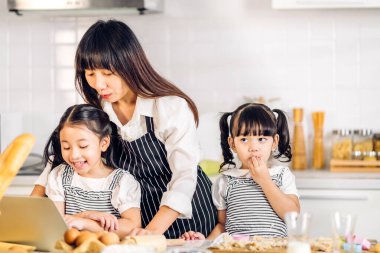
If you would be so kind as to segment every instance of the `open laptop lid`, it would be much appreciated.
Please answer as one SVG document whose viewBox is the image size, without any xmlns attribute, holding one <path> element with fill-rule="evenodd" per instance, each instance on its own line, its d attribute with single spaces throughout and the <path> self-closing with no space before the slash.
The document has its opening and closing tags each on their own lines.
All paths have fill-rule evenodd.
<svg viewBox="0 0 380 253">
<path fill-rule="evenodd" d="M 54 251 L 56 241 L 62 239 L 65 231 L 67 230 L 67 226 L 63 218 L 54 204 L 49 198 L 40 197 L 12 196 L 4 196 L 0 203 L 0 242 L 9 242 L 22 244 L 36 246 L 38 251 Z"/>
</svg>

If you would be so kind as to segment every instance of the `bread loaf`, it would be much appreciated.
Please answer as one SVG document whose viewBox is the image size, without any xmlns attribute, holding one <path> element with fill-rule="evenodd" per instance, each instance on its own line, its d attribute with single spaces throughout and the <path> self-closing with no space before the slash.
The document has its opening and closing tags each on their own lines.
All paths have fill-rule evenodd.
<svg viewBox="0 0 380 253">
<path fill-rule="evenodd" d="M 13 179 L 16 175 L 21 167 L 24 163 L 32 148 L 35 142 L 35 137 L 31 134 L 26 133 L 17 137 L 11 142 L 0 156 L 0 200 Z"/>
</svg>

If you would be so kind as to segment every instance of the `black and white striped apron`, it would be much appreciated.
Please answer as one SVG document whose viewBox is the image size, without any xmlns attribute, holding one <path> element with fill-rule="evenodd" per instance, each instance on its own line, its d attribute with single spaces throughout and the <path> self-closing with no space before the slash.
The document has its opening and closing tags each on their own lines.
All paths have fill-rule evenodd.
<svg viewBox="0 0 380 253">
<path fill-rule="evenodd" d="M 142 226 L 146 227 L 153 218 L 159 209 L 163 193 L 167 191 L 167 186 L 173 176 L 167 160 L 167 153 L 164 144 L 155 136 L 154 131 L 153 118 L 149 117 L 145 117 L 147 129 L 147 133 L 140 138 L 130 142 L 123 140 L 121 146 L 117 147 L 119 159 L 115 160 L 119 167 L 131 173 L 141 185 L 141 202 Z M 178 238 L 185 232 L 191 230 L 203 233 L 206 237 L 216 225 L 217 217 L 217 212 L 212 202 L 211 189 L 211 182 L 207 176 L 203 173 L 202 169 L 198 166 L 197 171 L 197 183 L 195 192 L 192 201 L 192 219 L 176 219 L 174 222 L 164 234 L 168 238 Z"/>
<path fill-rule="evenodd" d="M 226 220 L 225 229 L 230 234 L 246 234 L 259 236 L 278 237 L 287 237 L 287 232 L 286 225 L 282 219 L 278 216 L 271 206 L 260 186 L 251 178 L 238 178 L 230 176 L 227 176 L 226 200 Z M 278 187 L 282 184 L 282 173 L 275 175 L 272 179 Z"/>
<path fill-rule="evenodd" d="M 113 208 L 111 201 L 112 197 L 112 193 L 115 188 L 118 184 L 123 175 L 124 171 L 121 169 L 117 169 L 107 190 L 101 191 L 90 191 L 84 190 L 78 187 L 71 185 L 73 177 L 74 171 L 69 165 L 66 165 L 63 173 L 62 180 L 64 190 L 65 198 L 65 214 L 71 215 L 85 211 L 98 211 L 112 214 L 118 218 L 121 218 L 120 214 L 117 209 Z"/>
</svg>

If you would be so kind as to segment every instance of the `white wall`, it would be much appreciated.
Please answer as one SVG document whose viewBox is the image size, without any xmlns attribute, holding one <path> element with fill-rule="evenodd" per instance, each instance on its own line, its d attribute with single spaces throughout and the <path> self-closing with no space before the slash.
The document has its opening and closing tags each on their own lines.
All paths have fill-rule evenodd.
<svg viewBox="0 0 380 253">
<path fill-rule="evenodd" d="M 327 134 L 333 128 L 347 127 L 380 129 L 380 9 L 326 10 L 272 10 L 268 0 L 166 0 L 164 13 L 140 16 L 132 15 L 114 17 L 125 21 L 135 31 L 152 63 L 160 73 L 179 86 L 195 100 L 201 112 L 232 110 L 244 101 L 243 96 L 253 97 L 282 98 L 274 104 L 289 113 L 293 107 L 305 107 L 305 126 L 310 138 L 312 132 L 311 111 L 322 110 L 326 112 L 325 126 Z M 25 116 L 24 130 L 35 132 L 39 137 L 36 149 L 41 149 L 58 116 L 70 105 L 81 101 L 74 88 L 73 61 L 76 45 L 84 31 L 96 20 L 103 17 L 49 17 L 30 15 L 19 17 L 7 12 L 6 4 L 4 0 L 0 5 L 0 113 L 19 113 Z M 38 118 L 38 122 L 33 122 L 33 118 Z"/>
</svg>

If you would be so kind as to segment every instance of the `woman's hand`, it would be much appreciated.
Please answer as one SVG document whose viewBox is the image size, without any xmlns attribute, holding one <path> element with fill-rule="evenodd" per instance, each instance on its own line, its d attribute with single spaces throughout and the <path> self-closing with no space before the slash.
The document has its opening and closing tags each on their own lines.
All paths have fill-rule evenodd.
<svg viewBox="0 0 380 253">
<path fill-rule="evenodd" d="M 257 157 L 253 156 L 250 163 L 248 163 L 248 167 L 250 171 L 251 176 L 254 181 L 260 185 L 263 182 L 269 179 L 270 181 L 271 179 L 271 177 L 270 177 L 268 168 L 265 162 L 259 157 Z"/>
<path fill-rule="evenodd" d="M 188 231 L 189 232 L 185 232 L 181 237 L 182 239 L 187 240 L 205 240 L 205 236 L 201 233 L 200 232 Z"/>
<path fill-rule="evenodd" d="M 85 218 L 93 220 L 99 222 L 100 226 L 106 231 L 113 231 L 118 230 L 119 226 L 117 217 L 111 214 L 103 212 L 95 211 L 86 211 L 74 216 L 78 216 L 82 218 Z"/>
</svg>

